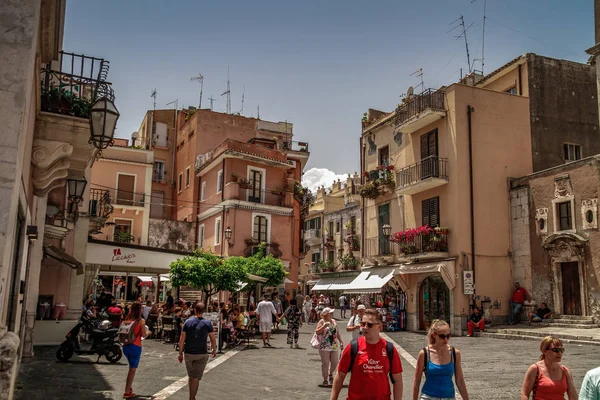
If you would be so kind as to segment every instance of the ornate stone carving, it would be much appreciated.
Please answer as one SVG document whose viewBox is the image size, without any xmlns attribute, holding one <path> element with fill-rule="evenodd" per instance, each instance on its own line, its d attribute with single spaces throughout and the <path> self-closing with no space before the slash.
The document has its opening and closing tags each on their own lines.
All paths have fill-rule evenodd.
<svg viewBox="0 0 600 400">
<path fill-rule="evenodd" d="M 581 260 L 585 258 L 585 247 L 589 240 L 577 234 L 568 232 L 560 232 L 562 233 L 553 234 L 544 239 L 542 245 L 553 262 L 569 262 L 575 260 L 573 259 Z"/>
<path fill-rule="evenodd" d="M 581 212 L 583 225 L 584 230 L 594 229 L 598 229 L 597 214 L 597 199 L 582 200 Z"/>
<path fill-rule="evenodd" d="M 559 198 L 568 196 L 572 195 L 573 191 L 569 176 L 570 175 L 563 175 L 555 178 L 555 189 L 554 194 L 555 198 Z"/>
<path fill-rule="evenodd" d="M 37 196 L 45 196 L 48 192 L 57 187 L 65 185 L 65 179 L 68 175 L 68 170 L 70 166 L 69 156 L 73 154 L 73 146 L 69 143 L 39 139 L 35 139 L 33 144 L 32 157 L 32 161 L 33 171 L 32 175 L 34 191 Z"/>
<path fill-rule="evenodd" d="M 536 227 L 538 234 L 547 234 L 548 216 L 548 208 L 540 208 L 536 209 L 536 214 L 535 218 L 536 222 Z"/>
</svg>

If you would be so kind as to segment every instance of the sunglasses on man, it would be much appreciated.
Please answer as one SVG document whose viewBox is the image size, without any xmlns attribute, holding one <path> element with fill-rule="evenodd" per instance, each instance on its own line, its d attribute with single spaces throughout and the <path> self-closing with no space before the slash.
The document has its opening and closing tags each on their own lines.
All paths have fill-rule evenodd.
<svg viewBox="0 0 600 400">
<path fill-rule="evenodd" d="M 379 325 L 379 323 L 375 323 L 365 322 L 364 321 L 360 323 L 361 327 L 365 327 L 372 328 L 377 325 Z"/>
<path fill-rule="evenodd" d="M 553 348 L 547 347 L 546 350 L 550 350 L 554 352 L 555 353 L 564 353 L 565 349 L 561 347 L 562 348 Z"/>
</svg>

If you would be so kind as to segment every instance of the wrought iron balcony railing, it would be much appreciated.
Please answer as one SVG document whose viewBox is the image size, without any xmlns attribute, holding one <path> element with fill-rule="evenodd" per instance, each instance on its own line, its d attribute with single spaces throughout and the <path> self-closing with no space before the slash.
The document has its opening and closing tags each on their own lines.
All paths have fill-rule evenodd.
<svg viewBox="0 0 600 400">
<path fill-rule="evenodd" d="M 102 218 L 106 218 L 112 213 L 114 209 L 111 202 L 110 191 L 102 189 L 90 189 L 89 211 L 88 212 L 89 217 Z"/>
<path fill-rule="evenodd" d="M 110 100 L 114 100 L 114 93 L 110 82 L 106 81 L 110 63 L 104 59 L 60 51 L 60 60 L 44 65 L 41 70 L 41 110 L 48 112 L 83 118 L 88 118 L 91 107 L 96 99 L 107 96 Z"/>
<path fill-rule="evenodd" d="M 423 180 L 430 178 L 435 178 L 448 179 L 447 170 L 447 160 L 448 159 L 430 156 L 416 163 L 401 169 L 397 171 L 396 187 L 401 188 L 406 186 L 413 185 Z"/>
<path fill-rule="evenodd" d="M 423 93 L 412 97 L 398 107 L 396 111 L 396 127 L 401 125 L 413 117 L 427 110 L 441 111 L 445 111 L 445 90 L 426 89 Z"/>
<path fill-rule="evenodd" d="M 435 231 L 427 234 L 420 234 L 410 239 L 404 240 L 393 245 L 399 247 L 399 253 L 403 255 L 414 255 L 433 252 L 448 252 L 448 231 Z"/>
<path fill-rule="evenodd" d="M 321 236 L 321 230 L 319 229 L 308 229 L 310 230 L 306 230 L 304 236 L 305 239 L 309 239 L 320 238 Z"/>
<path fill-rule="evenodd" d="M 283 148 L 284 150 L 288 150 L 302 152 L 308 152 L 308 146 L 309 146 L 308 142 L 294 141 L 284 141 L 283 144 Z"/>
</svg>

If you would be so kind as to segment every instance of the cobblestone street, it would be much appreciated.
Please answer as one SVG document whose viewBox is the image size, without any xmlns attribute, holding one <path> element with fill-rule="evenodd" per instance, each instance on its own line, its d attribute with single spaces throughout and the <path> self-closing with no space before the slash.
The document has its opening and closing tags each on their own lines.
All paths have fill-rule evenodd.
<svg viewBox="0 0 600 400">
<path fill-rule="evenodd" d="M 198 399 L 327 399 L 331 389 L 320 387 L 320 361 L 316 351 L 307 346 L 315 325 L 304 325 L 299 339 L 303 349 L 293 350 L 286 345 L 284 331 L 275 334 L 272 341 L 274 348 L 265 350 L 256 342 L 247 349 L 242 346 L 218 356 L 227 358 L 206 373 L 201 383 Z M 55 360 L 53 347 L 36 348 L 36 359 L 24 364 L 18 379 L 16 400 L 85 398 L 90 400 L 101 399 L 121 399 L 127 367 L 125 359 L 113 366 L 102 359 L 96 364 L 96 358 L 76 357 L 69 363 L 60 363 Z M 452 338 L 452 344 L 462 350 L 466 380 L 471 399 L 518 399 L 524 372 L 539 356 L 538 342 L 484 338 Z M 144 354 L 133 386 L 140 399 L 156 399 L 183 400 L 188 398 L 187 386 L 180 379 L 185 378 L 185 367 L 177 362 L 177 353 L 172 346 L 150 340 L 144 343 Z M 599 366 L 600 347 L 565 344 L 566 350 L 564 362 L 572 371 L 578 390 L 586 370 Z M 414 358 L 425 344 L 425 336 L 417 333 L 398 332 L 386 334 Z M 414 369 L 407 359 L 403 357 L 404 379 L 404 399 L 410 399 Z M 339 399 L 345 398 L 345 388 Z"/>
</svg>

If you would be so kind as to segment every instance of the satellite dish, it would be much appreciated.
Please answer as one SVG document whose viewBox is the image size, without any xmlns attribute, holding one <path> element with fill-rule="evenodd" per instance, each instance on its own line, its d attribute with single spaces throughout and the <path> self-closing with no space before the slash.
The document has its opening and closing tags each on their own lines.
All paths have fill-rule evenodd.
<svg viewBox="0 0 600 400">
<path fill-rule="evenodd" d="M 407 98 L 409 98 L 413 96 L 414 94 L 414 90 L 413 86 L 409 86 L 407 90 L 406 97 Z"/>
</svg>

